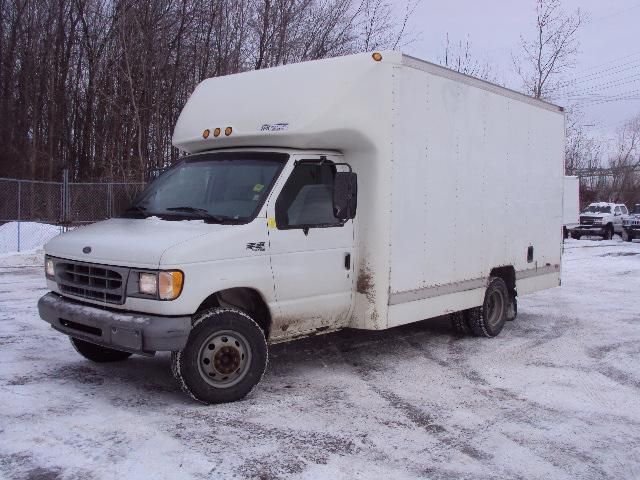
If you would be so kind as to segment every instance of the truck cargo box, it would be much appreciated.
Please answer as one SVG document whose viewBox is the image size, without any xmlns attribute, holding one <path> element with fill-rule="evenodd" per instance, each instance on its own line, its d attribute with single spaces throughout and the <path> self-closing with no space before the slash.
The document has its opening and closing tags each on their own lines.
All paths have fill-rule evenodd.
<svg viewBox="0 0 640 480">
<path fill-rule="evenodd" d="M 178 148 L 190 153 L 222 148 L 266 147 L 340 152 L 358 175 L 358 212 L 356 218 L 356 296 L 349 326 L 378 330 L 480 305 L 490 276 L 500 274 L 521 294 L 559 285 L 563 219 L 564 115 L 562 108 L 397 52 L 381 52 L 381 61 L 364 54 L 292 65 L 206 80 L 198 86 L 178 120 L 173 141 Z M 230 132 L 203 138 L 203 130 Z"/>
</svg>

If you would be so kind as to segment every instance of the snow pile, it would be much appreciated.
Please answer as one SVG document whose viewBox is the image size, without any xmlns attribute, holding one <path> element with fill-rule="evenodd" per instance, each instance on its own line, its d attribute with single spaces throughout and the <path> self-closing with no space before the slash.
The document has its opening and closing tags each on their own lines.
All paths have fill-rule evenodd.
<svg viewBox="0 0 640 480">
<path fill-rule="evenodd" d="M 61 227 L 53 225 L 33 222 L 20 222 L 20 250 L 24 251 L 36 249 L 41 247 L 52 238 L 61 233 Z M 18 252 L 18 222 L 10 222 L 0 225 L 0 254 L 14 252 Z"/>
</svg>

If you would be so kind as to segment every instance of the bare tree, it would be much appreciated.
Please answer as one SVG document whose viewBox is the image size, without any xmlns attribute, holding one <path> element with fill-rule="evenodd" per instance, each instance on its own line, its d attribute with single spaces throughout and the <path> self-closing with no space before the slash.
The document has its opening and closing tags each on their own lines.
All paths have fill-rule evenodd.
<svg viewBox="0 0 640 480">
<path fill-rule="evenodd" d="M 394 12 L 394 3 L 387 0 L 362 0 L 356 9 L 357 27 L 360 32 L 360 44 L 358 50 L 369 51 L 385 48 L 397 48 L 405 45 L 411 41 L 408 37 L 407 32 L 408 22 L 421 0 L 407 0 L 404 4 L 402 17 L 399 23 Z"/>
<path fill-rule="evenodd" d="M 521 37 L 521 52 L 513 56 L 514 64 L 518 73 L 521 77 L 526 91 L 535 98 L 547 98 L 560 80 L 561 75 L 573 66 L 579 46 L 578 33 L 580 27 L 586 20 L 580 8 L 568 14 L 563 10 L 561 0 L 537 0 L 536 11 L 536 27 L 535 34 L 530 38 Z"/>
<path fill-rule="evenodd" d="M 179 157 L 179 153 L 171 144 L 172 131 L 180 111 L 197 83 L 206 78 L 301 61 L 347 54 L 366 49 L 393 48 L 405 39 L 408 19 L 419 0 L 406 0 L 404 11 L 397 15 L 390 0 L 92 0 L 0 0 L 0 144 L 0 175 L 58 180 L 62 168 L 70 169 L 72 178 L 79 180 L 99 179 L 136 180 L 147 177 L 155 168 L 168 165 Z"/>
<path fill-rule="evenodd" d="M 640 193 L 640 115 L 639 115 L 625 123 L 618 133 L 618 139 L 616 151 L 610 160 L 610 167 L 612 174 L 610 197 L 612 201 L 621 201 L 633 203 L 640 202 L 638 196 Z"/>
<path fill-rule="evenodd" d="M 495 82 L 495 76 L 489 63 L 479 61 L 474 55 L 472 51 L 472 44 L 469 38 L 463 41 L 451 42 L 447 32 L 443 56 L 438 59 L 439 63 L 446 67 L 459 72 L 489 81 Z"/>
</svg>

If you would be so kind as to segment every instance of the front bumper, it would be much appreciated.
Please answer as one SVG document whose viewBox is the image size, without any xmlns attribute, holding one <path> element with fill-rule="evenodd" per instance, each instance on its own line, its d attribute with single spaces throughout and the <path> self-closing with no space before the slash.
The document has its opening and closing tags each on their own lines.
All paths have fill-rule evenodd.
<svg viewBox="0 0 640 480">
<path fill-rule="evenodd" d="M 51 324 L 53 328 L 67 335 L 100 345 L 133 353 L 152 354 L 157 351 L 180 351 L 186 344 L 191 328 L 191 317 L 168 317 L 120 311 L 100 308 L 72 300 L 51 292 L 43 296 L 38 303 L 38 308 L 41 318 Z"/>
<path fill-rule="evenodd" d="M 570 229 L 570 233 L 576 233 L 580 235 L 584 235 L 586 236 L 590 235 L 597 236 L 602 236 L 606 233 L 605 226 L 599 225 L 581 225 Z"/>
</svg>

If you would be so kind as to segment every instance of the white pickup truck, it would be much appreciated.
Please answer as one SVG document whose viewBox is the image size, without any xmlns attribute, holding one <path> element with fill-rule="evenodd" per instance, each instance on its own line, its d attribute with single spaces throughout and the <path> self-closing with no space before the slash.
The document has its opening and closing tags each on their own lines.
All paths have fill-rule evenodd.
<svg viewBox="0 0 640 480">
<path fill-rule="evenodd" d="M 580 225 L 571 229 L 571 236 L 575 239 L 579 239 L 583 236 L 599 236 L 606 240 L 612 239 L 614 234 L 623 235 L 623 221 L 628 215 L 627 207 L 623 204 L 610 203 L 604 202 L 596 202 L 589 205 L 580 215 Z"/>
<path fill-rule="evenodd" d="M 267 365 L 268 345 L 346 328 L 380 330 L 451 313 L 457 329 L 480 336 L 495 337 L 516 314 L 516 296 L 559 285 L 563 227 L 564 114 L 561 108 L 390 50 L 305 63 L 205 80 L 195 90 L 178 119 L 172 143 L 188 155 L 154 181 L 122 216 L 67 233 L 46 244 L 45 271 L 49 292 L 39 302 L 40 317 L 71 338 L 76 350 L 93 361 L 123 360 L 133 353 L 151 355 L 158 351 L 172 351 L 172 370 L 182 389 L 207 404 L 242 399 L 259 381 Z"/>
</svg>

